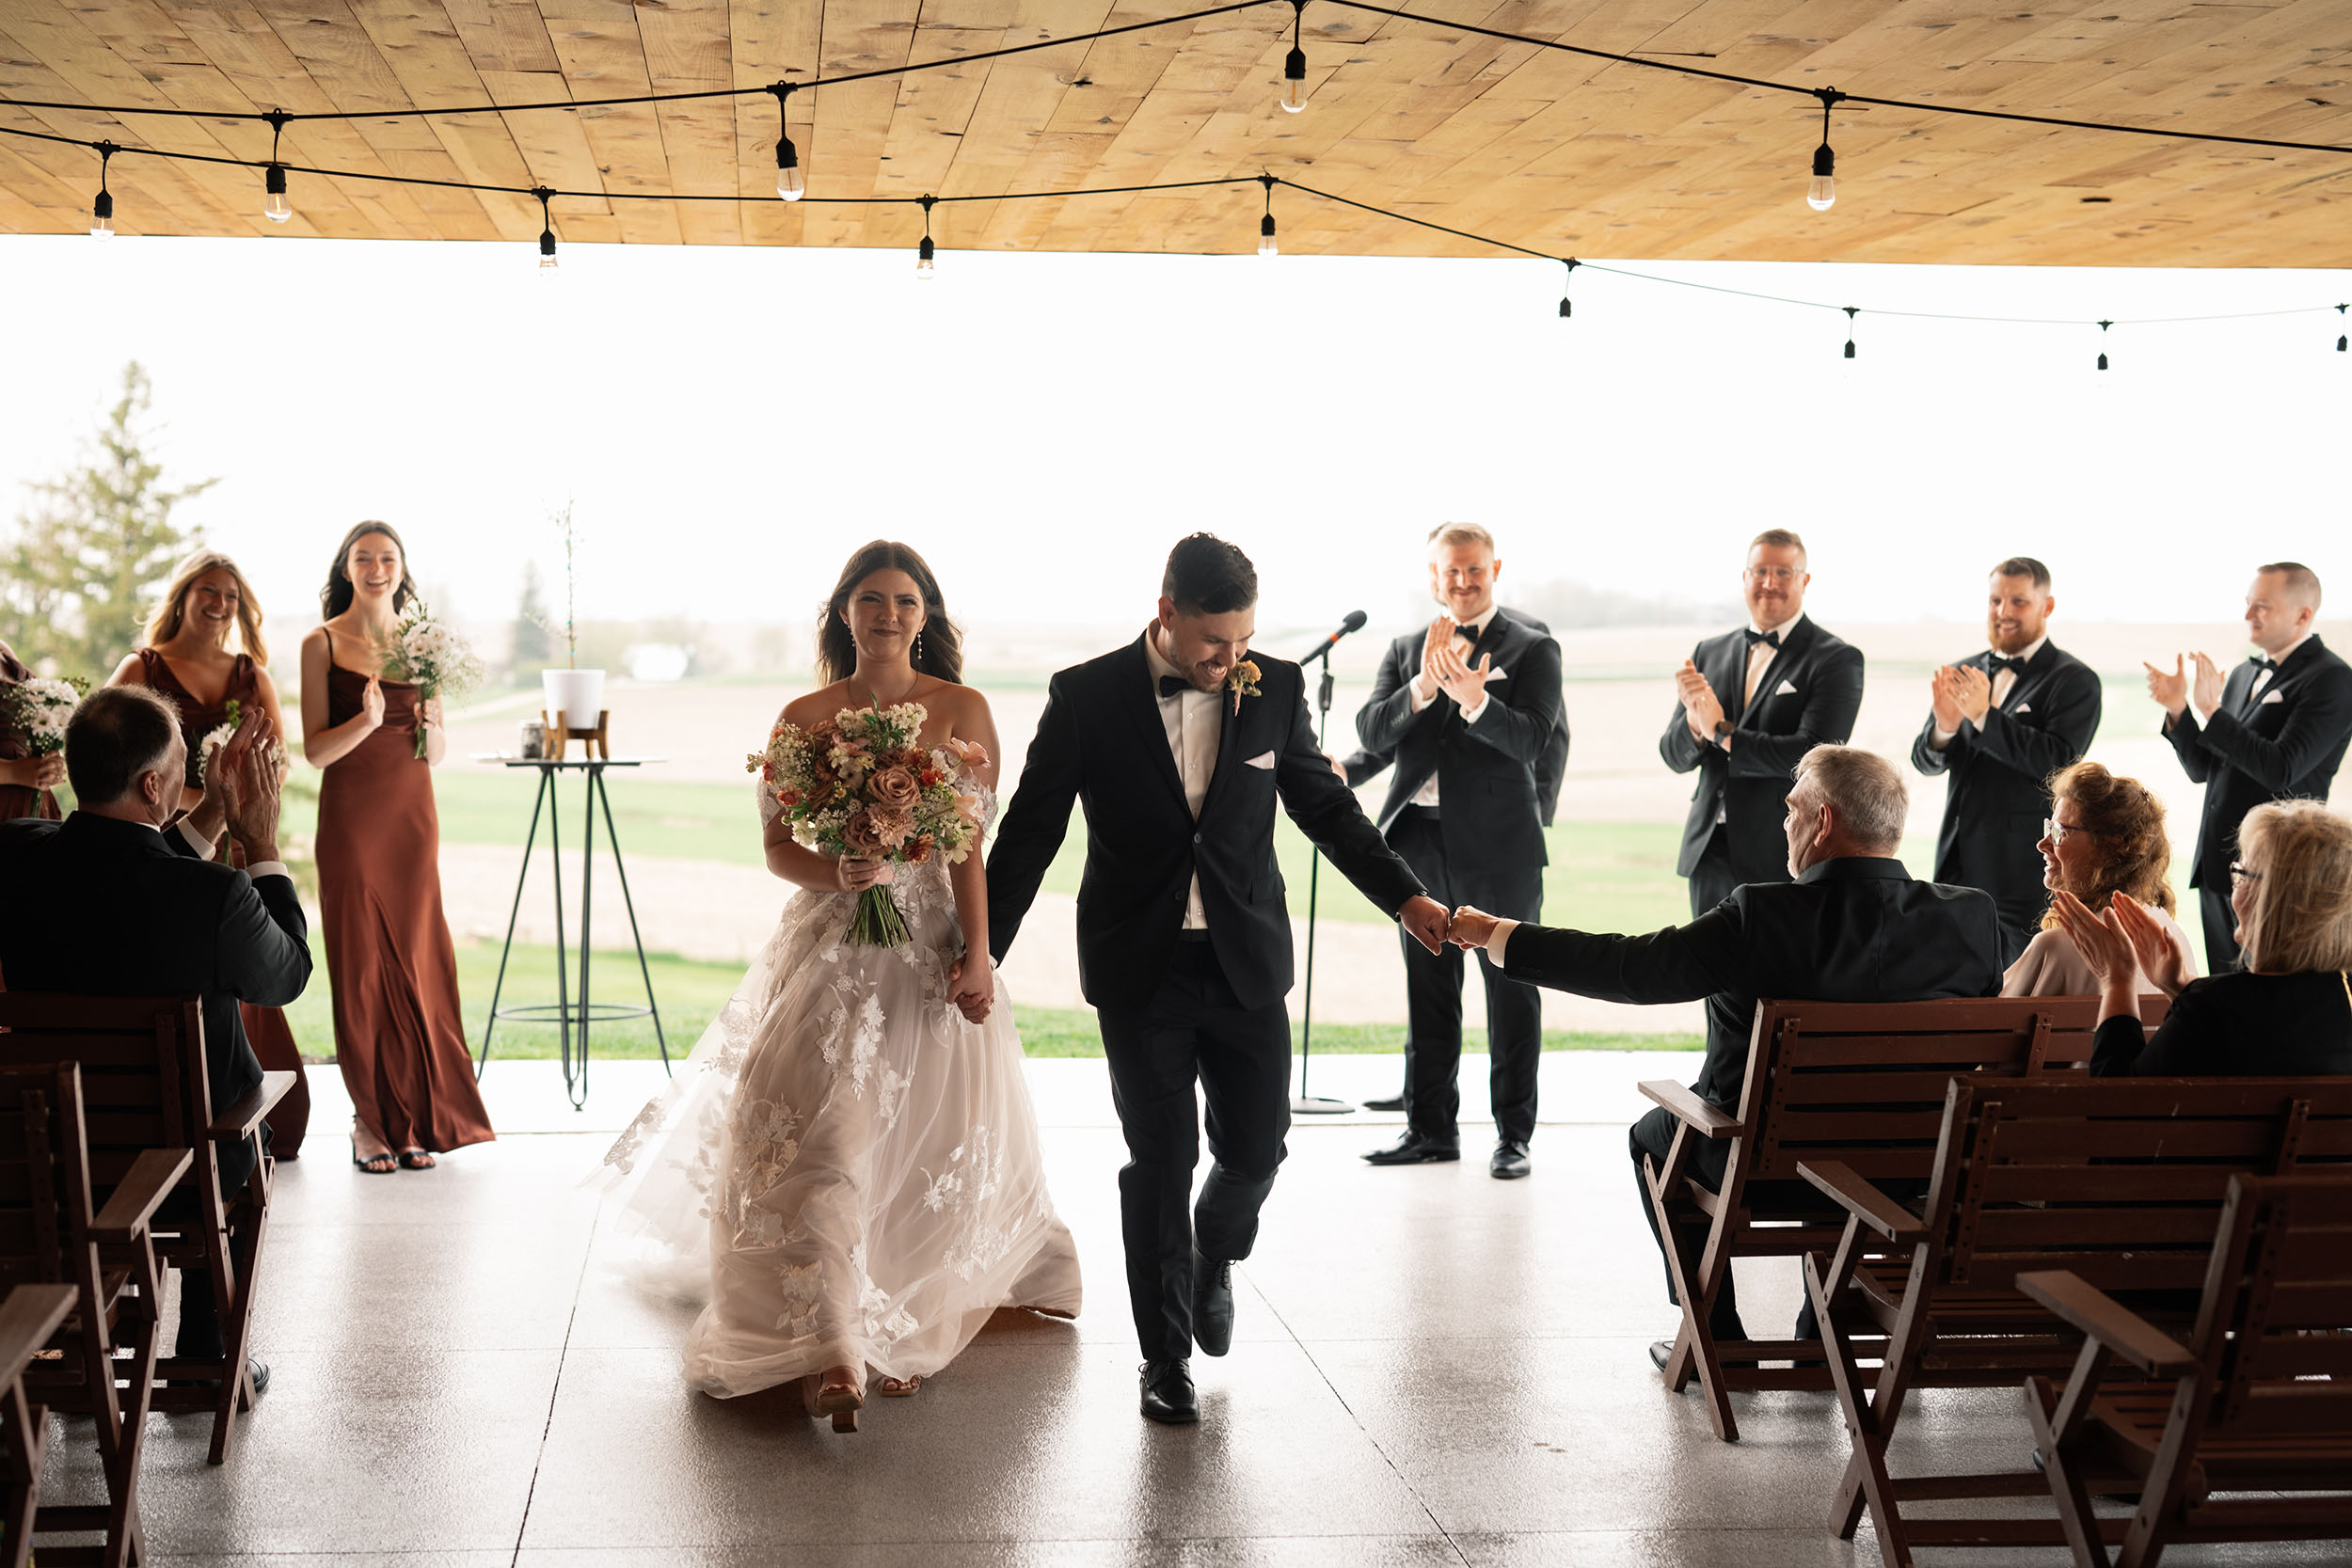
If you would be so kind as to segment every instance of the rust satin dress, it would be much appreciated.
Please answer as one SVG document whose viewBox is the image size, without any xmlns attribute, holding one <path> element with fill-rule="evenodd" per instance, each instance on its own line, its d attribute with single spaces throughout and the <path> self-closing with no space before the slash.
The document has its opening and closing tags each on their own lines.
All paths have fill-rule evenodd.
<svg viewBox="0 0 2352 1568">
<path fill-rule="evenodd" d="M 437 867 L 438 828 L 430 765 L 414 755 L 420 699 L 414 685 L 383 680 L 384 723 L 323 772 L 316 846 L 326 953 L 331 982 L 338 1060 L 356 1112 L 393 1148 L 444 1151 L 494 1139 L 465 1040 L 451 933 L 445 920 Z M 338 726 L 359 715 L 367 678 L 335 662 L 329 633 L 327 723 Z"/>
<path fill-rule="evenodd" d="M 20 661 L 5 642 L 0 642 L 0 760 L 22 760 L 31 754 L 30 747 L 10 718 L 5 695 L 6 688 L 33 678 L 30 670 Z M 28 816 L 55 820 L 62 815 L 52 791 L 18 785 L 0 785 L 0 819 Z"/>
<path fill-rule="evenodd" d="M 282 1008 L 239 1004 L 242 1024 L 260 1066 L 265 1070 L 292 1070 L 296 1084 L 266 1118 L 271 1132 L 270 1152 L 278 1159 L 298 1159 L 310 1114 L 310 1097 L 300 1052 Z M 183 737 L 188 751 L 187 786 L 200 789 L 200 748 L 203 737 L 227 721 L 227 704 L 233 699 L 248 711 L 259 703 L 259 684 L 253 659 L 240 653 L 218 703 L 202 704 L 181 683 L 163 656 L 150 647 L 137 650 L 144 684 L 171 698 L 181 710 Z M 222 834 L 222 842 L 231 863 L 242 869 L 246 863 L 242 849 Z"/>
</svg>

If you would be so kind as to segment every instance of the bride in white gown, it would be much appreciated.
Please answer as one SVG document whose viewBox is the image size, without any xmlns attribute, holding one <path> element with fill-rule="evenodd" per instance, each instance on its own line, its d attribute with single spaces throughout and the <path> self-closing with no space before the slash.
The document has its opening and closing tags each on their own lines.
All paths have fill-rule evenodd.
<svg viewBox="0 0 2352 1568">
<path fill-rule="evenodd" d="M 769 868 L 797 885 L 777 930 L 666 1093 L 648 1105 L 605 1156 L 644 1286 L 704 1305 L 684 1349 L 689 1386 L 726 1398 L 804 1378 L 812 1409 L 854 1431 L 868 1369 L 886 1394 L 911 1393 L 961 1352 L 999 1307 L 1075 1316 L 1082 1297 L 1074 1247 L 1046 1192 L 1039 1133 L 1009 1004 L 993 990 L 982 855 L 905 867 L 828 857 L 796 845 L 766 791 L 759 792 Z M 845 677 L 787 705 L 783 717 L 806 728 L 846 707 L 917 703 L 927 710 L 921 747 L 977 747 L 984 828 L 995 816 L 996 739 L 984 698 L 960 683 L 961 649 L 929 567 L 907 546 L 876 541 L 853 556 L 829 603 L 818 673 Z M 843 941 L 859 892 L 888 879 L 912 938 L 902 946 L 856 945 Z"/>
</svg>

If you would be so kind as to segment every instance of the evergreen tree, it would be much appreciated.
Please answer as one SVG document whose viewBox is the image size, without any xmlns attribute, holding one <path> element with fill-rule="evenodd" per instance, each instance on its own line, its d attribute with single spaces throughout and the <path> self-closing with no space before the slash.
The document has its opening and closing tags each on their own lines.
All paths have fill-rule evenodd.
<svg viewBox="0 0 2352 1568">
<path fill-rule="evenodd" d="M 96 436 L 95 450 L 57 480 L 31 485 L 38 504 L 20 517 L 0 575 L 0 599 L 13 624 L 8 641 L 29 663 L 54 657 L 60 673 L 102 680 L 135 643 L 155 594 L 198 536 L 171 521 L 175 507 L 218 483 L 209 479 L 176 488 L 165 486 L 162 465 L 149 451 L 153 436 L 146 419 L 152 398 L 146 371 L 135 360 L 124 367 L 121 392 Z"/>
<path fill-rule="evenodd" d="M 534 562 L 525 562 L 522 590 L 512 639 L 510 664 L 518 678 L 549 662 L 550 647 L 547 611 L 543 598 L 541 575 Z"/>
</svg>

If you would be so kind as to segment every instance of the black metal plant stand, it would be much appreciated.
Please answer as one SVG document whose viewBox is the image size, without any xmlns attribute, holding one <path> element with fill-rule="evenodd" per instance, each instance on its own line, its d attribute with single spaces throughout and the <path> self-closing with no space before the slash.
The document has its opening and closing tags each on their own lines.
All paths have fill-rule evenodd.
<svg viewBox="0 0 2352 1568">
<path fill-rule="evenodd" d="M 1319 895 L 1320 850 L 1311 846 L 1310 901 L 1299 1073 L 1299 1094 L 1291 1101 L 1293 1115 L 1336 1115 L 1351 1113 L 1358 1108 L 1351 1103 L 1335 1098 L 1309 1096 L 1307 1079 L 1311 1056 L 1316 917 Z M 1322 672 L 1318 693 L 1317 749 L 1326 750 L 1325 734 L 1333 700 L 1335 680 L 1327 658 Z"/>
<path fill-rule="evenodd" d="M 603 776 L 607 768 L 634 768 L 660 758 L 578 757 L 560 759 L 495 758 L 505 767 L 538 768 L 538 787 L 477 1069 L 477 1080 L 486 1066 L 498 1020 L 558 1023 L 565 1093 L 577 1111 L 584 1109 L 592 1022 L 651 1016 L 666 1074 L 672 1069 Z M 557 1002 L 501 1007 L 500 1003 L 538 826 L 543 813 L 549 828 L 557 938 Z M 590 1002 L 590 952 L 595 819 L 600 807 L 645 988 L 645 1006 Z M 577 1003 L 567 982 L 557 776 L 567 769 L 583 773 L 583 816 L 578 961 Z M 574 1053 L 574 1026 L 578 1032 L 577 1058 Z"/>
</svg>

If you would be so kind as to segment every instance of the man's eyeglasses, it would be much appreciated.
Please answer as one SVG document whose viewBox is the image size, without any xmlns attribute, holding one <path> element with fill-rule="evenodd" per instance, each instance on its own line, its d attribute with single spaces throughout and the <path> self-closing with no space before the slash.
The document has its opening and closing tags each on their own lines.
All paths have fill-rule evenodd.
<svg viewBox="0 0 2352 1568">
<path fill-rule="evenodd" d="M 1794 580 L 1799 569 L 1784 565 L 1771 566 L 1756 566 L 1746 568 L 1745 575 L 1749 579 L 1756 581 L 1770 581 L 1785 585 Z"/>
<path fill-rule="evenodd" d="M 2249 867 L 2239 863 L 2233 863 L 2228 868 L 2233 886 L 2259 881 L 2265 874 L 2259 870 Z"/>
</svg>

